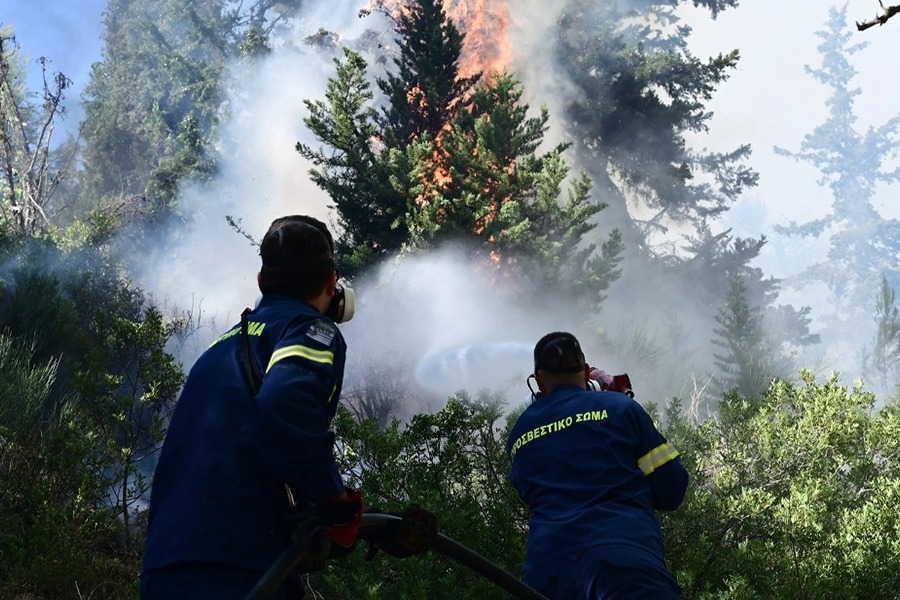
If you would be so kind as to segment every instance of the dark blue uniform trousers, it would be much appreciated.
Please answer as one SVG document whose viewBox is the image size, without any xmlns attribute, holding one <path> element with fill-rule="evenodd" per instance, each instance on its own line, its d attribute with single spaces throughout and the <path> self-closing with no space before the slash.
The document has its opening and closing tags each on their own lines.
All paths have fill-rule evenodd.
<svg viewBox="0 0 900 600">
<path fill-rule="evenodd" d="M 581 553 L 547 561 L 530 570 L 523 581 L 552 600 L 680 600 L 682 596 L 681 589 L 664 565 L 640 564 L 618 558 L 607 550 L 591 550 Z"/>
<path fill-rule="evenodd" d="M 203 563 L 185 563 L 148 571 L 142 573 L 140 595 L 141 600 L 243 600 L 263 576 L 262 572 L 217 564 Z M 292 580 L 284 584 L 271 596 L 271 600 L 299 600 L 304 596 L 299 580 Z"/>
</svg>

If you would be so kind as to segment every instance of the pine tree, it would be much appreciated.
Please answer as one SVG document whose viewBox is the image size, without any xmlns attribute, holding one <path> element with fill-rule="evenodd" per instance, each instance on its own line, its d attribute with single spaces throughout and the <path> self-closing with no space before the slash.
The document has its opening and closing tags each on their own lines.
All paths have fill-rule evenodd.
<svg viewBox="0 0 900 600">
<path fill-rule="evenodd" d="M 614 232 L 597 253 L 594 245 L 582 244 L 583 236 L 593 228 L 589 220 L 605 207 L 590 201 L 591 182 L 585 177 L 573 178 L 566 203 L 559 201 L 571 171 L 562 156 L 567 147 L 562 144 L 542 155 L 536 152 L 543 141 L 549 115 L 545 108 L 538 117 L 528 117 L 529 106 L 521 102 L 522 86 L 508 74 L 498 74 L 475 90 L 470 101 L 442 140 L 447 157 L 445 178 L 435 171 L 433 164 L 425 160 L 413 210 L 408 217 L 413 245 L 426 248 L 448 240 L 465 241 L 494 265 L 500 276 L 524 277 L 538 289 L 558 289 L 560 285 L 572 288 L 573 296 L 594 299 L 587 304 L 596 308 L 603 299 L 601 293 L 619 276 L 618 263 L 622 248 L 618 234 Z"/>
<path fill-rule="evenodd" d="M 882 277 L 882 283 L 875 303 L 875 315 L 876 331 L 871 351 L 866 352 L 864 359 L 864 368 L 867 374 L 875 380 L 881 393 L 886 397 L 892 393 L 897 385 L 900 372 L 900 311 L 896 304 L 895 290 L 889 285 L 886 277 Z"/>
<path fill-rule="evenodd" d="M 743 189 L 756 184 L 757 174 L 742 164 L 751 152 L 746 144 L 726 153 L 699 153 L 688 149 L 685 134 L 706 132 L 711 114 L 703 105 L 736 66 L 739 56 L 737 50 L 702 61 L 686 48 L 690 30 L 680 25 L 674 2 L 660 1 L 641 2 L 639 6 L 572 0 L 564 5 L 556 30 L 556 61 L 578 91 L 565 107 L 569 128 L 583 162 L 594 165 L 589 174 L 596 179 L 604 197 L 618 199 L 610 204 L 611 218 L 622 227 L 626 243 L 635 249 L 652 250 L 653 238 L 675 223 L 682 227 L 699 226 L 722 214 Z M 632 216 L 624 197 L 636 198 L 650 218 Z M 736 1 L 704 2 L 714 16 Z"/>
<path fill-rule="evenodd" d="M 760 397 L 774 378 L 786 378 L 790 371 L 790 362 L 768 330 L 763 308 L 749 301 L 747 287 L 742 277 L 736 275 L 730 279 L 730 284 L 725 303 L 714 318 L 720 327 L 714 329 L 715 338 L 713 344 L 723 349 L 722 353 L 714 354 L 714 361 L 719 373 L 716 378 L 719 388 L 723 391 L 735 389 L 743 396 Z"/>
<path fill-rule="evenodd" d="M 204 176 L 213 170 L 216 158 L 211 142 L 221 115 L 228 112 L 223 73 L 228 61 L 265 52 L 269 33 L 279 17 L 298 9 L 299 1 L 260 0 L 246 6 L 222 0 L 166 0 L 151 3 L 132 0 L 111 0 L 104 13 L 103 59 L 94 65 L 85 91 L 84 164 L 83 178 L 86 196 L 94 207 L 110 197 L 150 196 L 154 211 L 173 209 L 178 180 L 187 176 Z"/>
<path fill-rule="evenodd" d="M 387 101 L 383 111 L 382 128 L 388 146 L 405 146 L 425 136 L 433 140 L 438 139 L 447 124 L 452 121 L 462 108 L 472 87 L 480 76 L 460 78 L 458 65 L 464 37 L 446 15 L 441 0 L 419 0 L 409 4 L 398 17 L 396 29 L 399 38 L 395 40 L 399 54 L 393 61 L 395 70 L 377 81 Z"/>
<path fill-rule="evenodd" d="M 700 324 L 681 333 L 676 353 L 653 353 L 631 364 L 630 370 L 640 363 L 652 380 L 661 372 L 669 373 L 660 394 L 684 388 L 685 378 L 708 370 L 705 364 L 686 364 L 686 356 L 706 356 L 715 314 L 728 291 L 730 277 L 740 274 L 748 292 L 768 316 L 777 314 L 780 330 L 772 335 L 797 335 L 801 345 L 812 343 L 807 308 L 773 306 L 781 282 L 767 277 L 749 265 L 766 243 L 765 239 L 736 238 L 718 223 L 739 195 L 757 183 L 758 176 L 747 164 L 751 149 L 746 143 L 724 153 L 692 148 L 688 140 L 708 132 L 712 114 L 705 106 L 739 63 L 737 49 L 703 59 L 692 54 L 688 46 L 691 30 L 681 21 L 680 1 L 649 0 L 635 3 L 599 3 L 586 0 L 567 0 L 561 6 L 551 46 L 564 85 L 558 98 L 565 108 L 564 119 L 578 161 L 596 184 L 596 195 L 608 205 L 596 232 L 620 229 L 623 243 L 622 269 L 625 274 L 605 307 L 611 315 L 637 315 L 638 326 L 621 319 L 605 321 L 598 329 L 607 347 L 622 347 L 631 337 L 659 340 L 643 347 L 673 346 L 659 333 L 671 330 L 676 321 Z M 738 4 L 732 0 L 693 2 L 708 9 L 712 17 Z M 660 310 L 658 290 L 666 290 L 666 309 Z M 633 361 L 631 348 L 620 350 Z"/>
<path fill-rule="evenodd" d="M 399 58 L 395 62 L 396 72 L 379 81 L 385 104 L 380 116 L 373 110 L 374 97 L 364 76 L 365 63 L 359 54 L 348 51 L 326 93 L 326 102 L 306 102 L 311 114 L 305 122 L 324 146 L 316 151 L 300 143 L 297 150 L 314 163 L 313 179 L 331 195 L 347 233 L 344 241 L 353 253 L 374 259 L 406 246 L 413 249 L 434 248 L 448 241 L 462 242 L 500 270 L 499 276 L 525 276 L 590 287 L 589 304 L 593 307 L 603 299 L 601 293 L 617 276 L 621 242 L 616 232 L 596 247 L 581 240 L 594 227 L 588 221 L 603 207 L 589 202 L 590 182 L 584 177 L 569 179 L 569 169 L 562 157 L 566 145 L 538 155 L 549 116 L 543 109 L 538 117 L 528 117 L 529 107 L 521 101 L 521 83 L 502 73 L 476 86 L 474 78 L 459 78 L 457 64 L 463 39 L 435 1 L 414 1 L 398 21 Z M 568 201 L 560 201 L 565 183 L 571 183 Z"/>
<path fill-rule="evenodd" d="M 342 232 L 338 245 L 343 256 L 345 272 L 351 275 L 385 254 L 398 251 L 407 238 L 405 226 L 406 199 L 394 189 L 391 180 L 393 154 L 380 143 L 383 135 L 377 123 L 377 113 L 372 106 L 373 93 L 366 74 L 367 64 L 361 53 L 345 48 L 343 60 L 335 59 L 336 73 L 327 84 L 325 101 L 304 101 L 310 115 L 303 122 L 324 146 L 316 148 L 297 142 L 296 149 L 301 155 L 312 162 L 311 178 L 334 202 Z"/>
<path fill-rule="evenodd" d="M 864 133 L 859 133 L 854 112 L 854 100 L 862 92 L 851 85 L 856 72 L 849 58 L 865 47 L 867 43 L 852 43 L 853 34 L 847 26 L 846 9 L 830 8 L 826 29 L 817 32 L 822 63 L 820 68 L 807 67 L 807 72 L 833 92 L 827 102 L 829 117 L 805 137 L 798 152 L 775 148 L 781 154 L 815 166 L 821 173 L 831 192 L 830 212 L 824 217 L 804 223 L 791 223 L 776 230 L 787 235 L 829 239 L 830 248 L 826 259 L 805 268 L 791 283 L 797 288 L 821 281 L 831 290 L 837 320 L 860 324 L 871 312 L 860 307 L 870 306 L 872 291 L 878 289 L 883 276 L 892 287 L 900 284 L 900 220 L 881 218 L 872 202 L 876 186 L 900 182 L 900 168 L 891 168 L 889 160 L 900 152 L 900 114 L 881 125 L 869 127 Z"/>
</svg>

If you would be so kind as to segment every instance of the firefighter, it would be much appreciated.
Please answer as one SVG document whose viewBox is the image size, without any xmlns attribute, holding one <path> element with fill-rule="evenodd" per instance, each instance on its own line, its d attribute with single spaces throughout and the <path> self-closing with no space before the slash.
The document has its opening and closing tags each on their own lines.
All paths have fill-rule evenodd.
<svg viewBox="0 0 900 600">
<path fill-rule="evenodd" d="M 216 340 L 197 360 L 188 376 L 167 431 L 153 479 L 141 585 L 142 600 L 238 600 L 244 598 L 279 555 L 290 546 L 297 511 L 307 509 L 320 516 L 335 550 L 354 546 L 363 509 L 361 492 L 345 488 L 334 458 L 334 434 L 329 430 L 341 394 L 346 345 L 335 323 L 352 317 L 352 289 L 341 287 L 335 268 L 333 238 L 322 221 L 296 214 L 274 220 L 259 246 L 262 263 L 257 279 L 262 296 L 256 308 L 243 314 L 241 322 Z M 298 577 L 291 577 L 272 598 L 283 600 L 303 597 Z"/>
<path fill-rule="evenodd" d="M 578 341 L 570 332 L 551 332 L 540 339 L 534 349 L 534 379 L 540 389 L 512 428 L 507 445 L 512 462 L 510 481 L 531 512 L 523 581 L 552 600 L 602 600 L 645 599 L 664 600 L 681 598 L 680 588 L 665 565 L 661 530 L 654 510 L 674 510 L 683 502 L 689 478 L 674 448 L 662 436 L 640 404 L 620 391 L 590 391 L 586 383 L 590 370 Z"/>
</svg>

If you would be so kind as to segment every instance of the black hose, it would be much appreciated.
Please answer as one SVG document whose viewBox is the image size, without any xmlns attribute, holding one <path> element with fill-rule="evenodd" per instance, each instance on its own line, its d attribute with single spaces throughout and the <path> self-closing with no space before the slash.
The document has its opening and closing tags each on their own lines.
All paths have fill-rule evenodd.
<svg viewBox="0 0 900 600">
<path fill-rule="evenodd" d="M 306 536 L 285 550 L 269 568 L 245 598 L 245 600 L 267 600 L 273 596 L 280 586 L 294 571 L 299 563 L 310 551 L 320 530 L 316 528 Z"/>
<path fill-rule="evenodd" d="M 516 598 L 523 600 L 549 600 L 541 594 L 484 557 L 443 534 L 438 533 L 430 548 L 468 567 L 512 594 Z M 311 551 L 320 530 L 316 529 L 287 549 L 270 567 L 244 599 L 246 600 L 268 600 L 283 582 L 296 568 L 305 555 Z M 378 513 L 363 514 L 358 537 L 363 540 L 371 538 L 377 539 L 379 533 L 391 532 L 403 519 L 397 516 Z"/>
</svg>

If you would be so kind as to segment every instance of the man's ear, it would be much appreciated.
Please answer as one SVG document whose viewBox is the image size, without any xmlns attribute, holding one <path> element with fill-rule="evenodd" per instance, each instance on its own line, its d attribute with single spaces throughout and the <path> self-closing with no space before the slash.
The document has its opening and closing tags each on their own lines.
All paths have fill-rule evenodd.
<svg viewBox="0 0 900 600">
<path fill-rule="evenodd" d="M 534 374 L 535 380 L 537 384 L 538 388 L 541 393 L 546 393 L 546 387 L 544 383 L 542 375 L 540 370 L 536 370 Z"/>
<path fill-rule="evenodd" d="M 260 289 L 261 291 L 262 279 L 262 275 L 261 271 L 257 273 L 257 278 L 256 276 L 258 286 Z"/>
<path fill-rule="evenodd" d="M 325 290 L 329 298 L 335 295 L 336 291 L 337 277 L 337 272 L 333 270 L 327 282 Z"/>
</svg>

